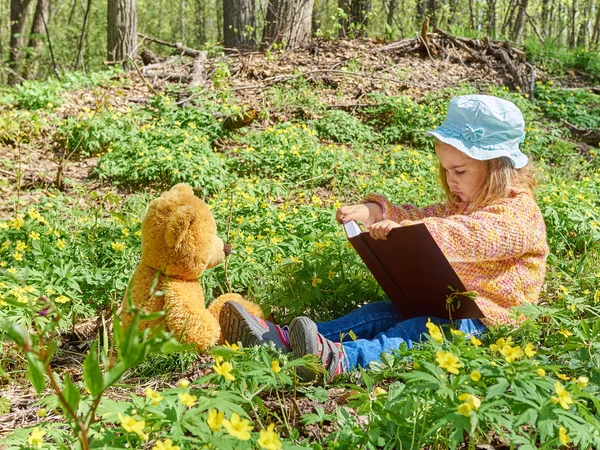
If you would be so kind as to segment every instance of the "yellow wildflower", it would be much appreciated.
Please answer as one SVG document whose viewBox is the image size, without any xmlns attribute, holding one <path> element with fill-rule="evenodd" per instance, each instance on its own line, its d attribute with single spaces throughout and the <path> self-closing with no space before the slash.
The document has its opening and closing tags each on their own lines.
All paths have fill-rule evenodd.
<svg viewBox="0 0 600 450">
<path fill-rule="evenodd" d="M 541 377 L 544 377 L 546 375 L 546 371 L 543 369 L 540 368 L 536 369 L 536 374 Z"/>
<path fill-rule="evenodd" d="M 225 362 L 221 364 L 217 363 L 213 366 L 214 371 L 226 379 L 226 380 L 233 381 L 235 380 L 235 378 L 231 372 L 233 368 L 232 364 L 228 362 Z"/>
<path fill-rule="evenodd" d="M 113 250 L 119 252 L 124 250 L 125 248 L 125 244 L 121 242 L 113 242 L 111 245 L 111 246 Z"/>
<path fill-rule="evenodd" d="M 451 334 L 459 337 L 464 335 L 465 334 L 461 331 L 456 329 L 450 329 Z"/>
<path fill-rule="evenodd" d="M 570 377 L 561 373 L 557 373 L 557 377 L 562 380 L 566 381 L 570 380 Z"/>
<path fill-rule="evenodd" d="M 55 299 L 55 302 L 58 303 L 64 304 L 70 302 L 70 298 L 66 296 L 62 295 L 61 295 Z"/>
<path fill-rule="evenodd" d="M 520 346 L 517 346 L 513 347 L 509 345 L 505 345 L 500 349 L 500 353 L 504 356 L 506 361 L 510 363 L 522 357 L 524 354 Z"/>
<path fill-rule="evenodd" d="M 524 349 L 524 353 L 529 357 L 533 357 L 537 352 L 534 349 L 534 345 L 531 343 L 527 343 Z"/>
<path fill-rule="evenodd" d="M 172 441 L 171 439 L 167 439 L 163 442 L 164 441 L 156 441 L 155 445 L 152 448 L 152 450 L 180 450 L 180 448 L 181 447 L 172 445 Z"/>
<path fill-rule="evenodd" d="M 34 231 L 31 231 L 29 235 L 29 238 L 34 241 L 36 241 L 40 239 L 40 234 Z"/>
<path fill-rule="evenodd" d="M 28 439 L 28 441 L 29 445 L 33 446 L 37 446 L 38 448 L 42 448 L 43 438 L 46 433 L 45 431 L 41 431 L 39 427 L 35 427 L 32 431 Z"/>
<path fill-rule="evenodd" d="M 470 374 L 470 378 L 474 381 L 476 382 L 480 380 L 482 376 L 480 372 L 478 371 L 474 371 Z"/>
<path fill-rule="evenodd" d="M 471 336 L 470 339 L 471 344 L 477 347 L 481 346 L 482 344 L 481 340 L 480 340 L 474 336 Z"/>
<path fill-rule="evenodd" d="M 24 242 L 19 240 L 16 244 L 16 250 L 20 252 L 26 250 L 27 246 Z"/>
<path fill-rule="evenodd" d="M 230 348 L 230 349 L 235 351 L 239 351 L 239 347 L 236 343 L 230 344 L 230 343 L 226 341 L 225 343 L 226 347 Z"/>
<path fill-rule="evenodd" d="M 275 425 L 272 422 L 267 428 L 267 430 L 260 430 L 260 436 L 257 442 L 260 447 L 267 450 L 278 450 L 282 448 L 282 444 L 277 434 L 274 430 Z"/>
<path fill-rule="evenodd" d="M 565 409 L 569 409 L 569 405 L 574 403 L 565 387 L 558 381 L 554 385 L 557 397 L 551 397 L 552 402 L 556 404 L 557 402 L 561 407 Z"/>
<path fill-rule="evenodd" d="M 505 340 L 504 338 L 499 338 L 496 342 L 495 344 L 490 344 L 490 349 L 495 352 L 497 352 L 501 350 L 505 345 L 511 345 L 512 343 L 512 337 L 511 339 L 510 337 Z"/>
<path fill-rule="evenodd" d="M 180 400 L 183 404 L 189 408 L 194 407 L 197 403 L 197 397 L 186 392 L 187 393 L 179 394 L 179 396 L 178 396 Z"/>
<path fill-rule="evenodd" d="M 15 251 L 12 256 L 16 261 L 22 261 L 23 259 L 23 254 L 17 251 Z"/>
<path fill-rule="evenodd" d="M 336 274 L 337 273 L 331 270 L 329 270 L 328 276 L 328 280 L 329 278 L 330 280 L 334 278 Z"/>
<path fill-rule="evenodd" d="M 251 436 L 250 433 L 252 427 L 249 423 L 249 419 L 241 419 L 237 413 L 233 413 L 233 414 L 230 420 L 224 419 L 222 423 L 225 428 L 229 434 L 238 439 L 243 441 L 249 440 Z"/>
<path fill-rule="evenodd" d="M 185 389 L 186 388 L 190 385 L 190 381 L 184 378 L 185 379 L 180 379 L 178 382 L 178 386 Z"/>
<path fill-rule="evenodd" d="M 280 372 L 281 370 L 281 368 L 278 360 L 273 360 L 271 364 L 271 370 L 276 374 Z"/>
<path fill-rule="evenodd" d="M 439 327 L 433 323 L 431 321 L 429 317 L 428 320 L 426 324 L 429 334 L 433 340 L 440 344 L 443 340 L 443 335 Z"/>
<path fill-rule="evenodd" d="M 466 403 L 462 403 L 458 408 L 458 412 L 462 415 L 469 417 L 472 411 L 470 405 Z"/>
<path fill-rule="evenodd" d="M 217 432 L 221 430 L 224 419 L 224 413 L 220 412 L 215 409 L 210 409 L 208 416 L 207 423 L 209 427 L 212 431 Z"/>
<path fill-rule="evenodd" d="M 568 338 L 568 337 L 573 335 L 573 333 L 567 329 L 566 329 L 562 327 L 561 328 L 559 331 L 559 333 L 563 335 L 564 337 Z"/>
<path fill-rule="evenodd" d="M 581 376 L 576 380 L 576 384 L 582 389 L 584 389 L 587 385 L 589 381 L 589 378 L 584 376 Z"/>
<path fill-rule="evenodd" d="M 320 283 L 323 281 L 315 274 L 315 275 L 312 282 L 312 286 L 315 287 Z"/>
<path fill-rule="evenodd" d="M 145 391 L 145 393 L 146 397 L 152 401 L 153 405 L 158 405 L 158 404 L 164 397 L 162 396 L 157 392 L 152 389 L 152 388 L 148 387 Z"/>
<path fill-rule="evenodd" d="M 129 432 L 133 432 L 137 434 L 141 437 L 145 436 L 144 435 L 143 431 L 145 427 L 145 420 L 137 421 L 133 417 L 124 415 L 118 412 L 118 417 L 121 425 L 125 431 Z"/>
<path fill-rule="evenodd" d="M 439 366 L 449 372 L 454 374 L 458 374 L 458 369 L 463 366 L 459 361 L 458 357 L 457 357 L 451 353 L 440 350 L 440 351 L 436 352 L 436 360 Z"/>
<path fill-rule="evenodd" d="M 568 434 L 567 435 L 567 430 L 565 427 L 561 426 L 559 429 L 559 439 L 561 443 L 561 444 L 566 445 L 570 442 L 570 438 Z"/>
</svg>

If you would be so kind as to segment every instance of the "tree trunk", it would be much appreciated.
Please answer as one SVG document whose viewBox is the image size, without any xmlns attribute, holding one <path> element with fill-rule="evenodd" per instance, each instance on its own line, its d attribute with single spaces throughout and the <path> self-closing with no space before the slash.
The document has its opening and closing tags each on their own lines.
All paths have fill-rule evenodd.
<svg viewBox="0 0 600 450">
<path fill-rule="evenodd" d="M 584 5 L 584 11 L 582 17 L 582 23 L 579 24 L 579 30 L 577 40 L 577 46 L 587 48 L 589 37 L 589 33 L 590 23 L 592 11 L 592 1 L 590 0 Z"/>
<path fill-rule="evenodd" d="M 597 13 L 594 28 L 592 37 L 591 41 L 594 45 L 598 46 L 600 34 L 600 2 L 599 0 L 596 7 L 597 9 Z"/>
<path fill-rule="evenodd" d="M 549 0 L 542 0 L 541 24 L 541 25 L 543 36 L 548 36 L 548 27 L 549 5 Z"/>
<path fill-rule="evenodd" d="M 265 22 L 262 45 L 265 48 L 275 43 L 285 43 L 286 47 L 291 49 L 296 48 L 309 42 L 311 35 L 311 20 L 313 5 L 313 0 L 269 0 Z"/>
<path fill-rule="evenodd" d="M 254 0 L 223 0 L 223 16 L 224 44 L 226 48 L 236 48 L 250 50 L 254 48 L 256 44 L 256 34 L 255 30 L 256 26 Z"/>
<path fill-rule="evenodd" d="M 453 25 L 455 22 L 457 10 L 457 5 L 459 0 L 449 0 L 450 17 L 449 18 L 448 22 L 448 26 Z"/>
<path fill-rule="evenodd" d="M 38 0 L 35 12 L 28 44 L 28 49 L 26 56 L 25 66 L 23 72 L 24 78 L 31 79 L 35 79 L 37 74 L 38 68 L 40 48 L 42 46 L 46 32 L 46 26 L 49 22 L 50 0 Z"/>
<path fill-rule="evenodd" d="M 347 14 L 347 18 L 342 21 L 342 27 L 340 31 L 341 37 L 357 36 L 361 36 L 365 34 L 368 23 L 368 14 L 371 10 L 372 6 L 372 0 L 338 0 L 338 7 L 342 9 Z"/>
<path fill-rule="evenodd" d="M 108 0 L 108 7 L 107 49 L 108 61 L 126 61 L 129 57 L 133 58 L 135 49 L 137 45 L 137 31 L 136 27 L 137 17 L 135 0 Z"/>
<path fill-rule="evenodd" d="M 207 20 L 206 15 L 207 14 L 205 0 L 196 0 L 196 16 L 197 24 L 196 33 L 196 37 L 200 47 L 207 42 L 206 25 Z"/>
<path fill-rule="evenodd" d="M 518 11 L 513 32 L 513 40 L 516 46 L 518 45 L 521 39 L 527 18 L 527 14 L 526 12 L 528 5 L 528 0 L 520 0 L 518 7 Z"/>
<path fill-rule="evenodd" d="M 20 67 L 23 59 L 22 50 L 24 43 L 24 35 L 29 3 L 31 0 L 11 0 L 10 7 L 10 42 L 9 67 L 11 70 L 8 77 L 9 84 L 16 84 L 19 79 Z"/>
<path fill-rule="evenodd" d="M 186 38 L 186 28 L 185 13 L 186 5 L 185 0 L 180 0 L 179 5 L 179 18 L 180 26 L 179 24 L 180 32 L 180 36 L 181 42 L 185 43 L 187 39 Z"/>
<path fill-rule="evenodd" d="M 487 23 L 487 35 L 491 37 L 491 38 L 495 38 L 496 34 L 496 0 L 488 0 Z"/>
<path fill-rule="evenodd" d="M 477 17 L 476 4 L 476 0 L 469 0 L 470 16 L 471 22 L 471 26 L 473 30 L 477 30 Z"/>
<path fill-rule="evenodd" d="M 416 9 L 416 28 L 420 28 L 426 16 L 426 1 L 428 0 L 417 0 Z"/>
<path fill-rule="evenodd" d="M 393 28 L 393 21 L 398 2 L 397 0 L 389 0 L 386 21 L 387 25 L 391 28 Z"/>
<path fill-rule="evenodd" d="M 572 6 L 570 14 L 571 23 L 571 27 L 569 41 L 569 47 L 574 48 L 576 44 L 577 28 L 577 24 L 576 20 L 578 7 L 578 3 L 577 0 L 572 0 Z"/>
</svg>

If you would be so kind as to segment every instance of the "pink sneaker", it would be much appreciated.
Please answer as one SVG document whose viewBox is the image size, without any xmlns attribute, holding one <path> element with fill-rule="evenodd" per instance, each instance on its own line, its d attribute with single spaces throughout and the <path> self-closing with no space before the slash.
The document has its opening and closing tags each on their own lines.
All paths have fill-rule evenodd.
<svg viewBox="0 0 600 450">
<path fill-rule="evenodd" d="M 230 343 L 234 343 L 241 342 L 244 347 L 266 344 L 272 341 L 280 351 L 286 353 L 291 351 L 288 335 L 287 327 L 281 327 L 265 320 L 252 314 L 241 305 L 234 301 L 228 301 L 223 306 L 220 313 L 219 320 L 223 335 L 226 341 Z"/>
<path fill-rule="evenodd" d="M 344 372 L 342 360 L 343 360 L 344 354 L 339 343 L 335 343 L 318 333 L 316 324 L 309 317 L 299 317 L 292 320 L 289 331 L 289 336 L 291 348 L 298 357 L 302 357 L 308 354 L 313 354 L 320 357 L 324 366 L 328 370 L 330 380 L 335 376 Z M 317 377 L 318 373 L 312 371 L 305 367 L 298 367 L 298 373 L 304 381 L 314 381 Z"/>
</svg>

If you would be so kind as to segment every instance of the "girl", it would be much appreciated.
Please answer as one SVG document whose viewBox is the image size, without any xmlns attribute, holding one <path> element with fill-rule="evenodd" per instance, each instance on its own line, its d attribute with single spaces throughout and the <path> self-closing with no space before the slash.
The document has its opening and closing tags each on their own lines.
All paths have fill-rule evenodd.
<svg viewBox="0 0 600 450">
<path fill-rule="evenodd" d="M 441 183 L 447 197 L 446 201 L 419 209 L 412 205 L 395 205 L 381 195 L 369 194 L 361 204 L 341 207 L 335 216 L 339 223 L 355 220 L 361 221 L 374 239 L 385 239 L 392 228 L 424 223 L 467 289 L 478 293 L 475 300 L 486 318 L 456 320 L 453 325 L 468 336 L 476 336 L 484 333 L 489 325 L 516 323 L 509 315 L 509 307 L 537 301 L 545 275 L 548 250 L 544 220 L 533 196 L 534 180 L 526 157 L 518 147 L 524 139 L 524 121 L 521 111 L 511 102 L 491 96 L 469 95 L 454 98 L 450 103 L 445 121 L 436 129 L 426 134 L 435 137 L 435 151 L 439 161 Z M 251 345 L 272 341 L 283 351 L 293 350 L 297 356 L 315 354 L 320 356 L 331 376 L 380 359 L 380 354 L 398 348 L 404 342 L 409 348 L 419 341 L 432 325 L 449 324 L 448 319 L 421 317 L 403 320 L 390 302 L 376 302 L 368 304 L 343 317 L 328 322 L 316 323 L 306 317 L 298 317 L 291 322 L 289 330 L 254 317 L 238 304 L 231 302 L 223 308 L 220 319 L 225 340 Z M 344 342 L 343 348 L 337 341 L 352 330 L 358 339 Z M 314 378 L 314 374 L 304 370 L 301 375 L 306 379 Z"/>
</svg>

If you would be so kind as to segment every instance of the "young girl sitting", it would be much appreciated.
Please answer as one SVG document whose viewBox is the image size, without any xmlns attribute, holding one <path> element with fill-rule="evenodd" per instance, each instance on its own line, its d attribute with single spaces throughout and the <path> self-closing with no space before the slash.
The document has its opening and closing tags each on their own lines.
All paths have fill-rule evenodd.
<svg viewBox="0 0 600 450">
<path fill-rule="evenodd" d="M 477 336 L 485 332 L 488 326 L 515 322 L 509 315 L 509 308 L 528 302 L 537 302 L 545 275 L 548 250 L 544 220 L 533 196 L 534 178 L 527 164 L 529 159 L 518 148 L 525 136 L 523 115 L 513 103 L 491 96 L 469 95 L 454 98 L 450 103 L 445 121 L 436 129 L 426 134 L 435 137 L 435 151 L 439 161 L 441 182 L 447 197 L 446 201 L 419 209 L 412 205 L 395 205 L 381 195 L 369 194 L 361 204 L 341 207 L 336 216 L 339 223 L 355 220 L 361 221 L 374 239 L 386 239 L 391 229 L 423 222 L 467 289 L 477 292 L 476 302 L 486 318 L 455 320 L 453 325 L 468 336 Z M 380 354 L 399 348 L 403 342 L 410 347 L 421 340 L 431 324 L 440 325 L 450 323 L 446 318 L 418 317 L 404 320 L 390 302 L 374 302 L 357 309 L 345 316 L 328 322 L 316 323 L 306 317 L 298 317 L 291 322 L 289 330 L 253 316 L 237 303 L 229 302 L 222 310 L 220 320 L 225 339 L 229 342 L 241 341 L 246 346 L 272 341 L 283 351 L 293 350 L 297 356 L 315 354 L 320 356 L 331 376 L 380 359 Z M 343 347 L 338 342 L 341 335 L 347 335 L 351 329 L 358 339 L 345 341 Z M 315 376 L 304 369 L 302 376 L 308 379 Z"/>
</svg>

